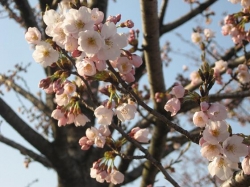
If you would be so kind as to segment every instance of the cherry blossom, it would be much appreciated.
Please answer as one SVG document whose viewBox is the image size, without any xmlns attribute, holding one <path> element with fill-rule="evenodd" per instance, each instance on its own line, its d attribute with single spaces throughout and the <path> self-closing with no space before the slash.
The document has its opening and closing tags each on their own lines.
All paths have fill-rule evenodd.
<svg viewBox="0 0 250 187">
<path fill-rule="evenodd" d="M 110 125 L 113 117 L 113 111 L 110 109 L 102 105 L 98 107 L 97 107 L 94 112 L 94 116 L 95 115 L 97 119 L 97 123 L 101 124 L 102 125 Z"/>
<path fill-rule="evenodd" d="M 207 126 L 206 126 L 204 131 L 203 132 L 203 138 L 208 142 L 215 145 L 216 144 L 220 142 L 222 142 L 227 138 L 229 137 L 229 132 L 227 131 L 228 127 L 227 123 L 224 121 L 209 121 Z"/>
<path fill-rule="evenodd" d="M 118 34 L 117 31 L 115 24 L 112 22 L 106 22 L 103 26 L 101 32 L 101 36 L 104 40 L 104 44 L 103 46 L 97 55 L 100 60 L 105 60 L 109 59 L 110 60 L 114 60 L 119 57 L 121 53 L 120 49 L 125 48 L 123 47 L 127 46 L 127 38 L 125 34 Z"/>
<path fill-rule="evenodd" d="M 76 63 L 77 73 L 78 71 L 79 75 L 84 76 L 92 76 L 96 74 L 96 68 L 94 62 L 88 59 L 85 59 L 81 61 Z"/>
<path fill-rule="evenodd" d="M 183 86 L 181 85 L 176 85 L 178 86 L 174 86 L 171 91 L 171 95 L 172 94 L 177 98 L 183 98 L 185 93 L 185 90 Z"/>
<path fill-rule="evenodd" d="M 194 33 L 192 33 L 191 38 L 192 42 L 197 44 L 197 43 L 201 42 L 202 38 L 200 34 L 196 32 Z"/>
<path fill-rule="evenodd" d="M 123 182 L 124 180 L 124 175 L 120 172 L 117 170 L 113 170 L 111 174 L 110 175 L 111 179 L 111 183 L 115 184 L 119 184 Z"/>
<path fill-rule="evenodd" d="M 242 143 L 242 142 L 244 138 L 237 135 L 232 135 L 232 136 L 227 138 L 223 143 L 223 147 L 224 153 L 225 156 L 232 161 L 238 162 L 239 161 L 239 157 L 246 156 L 247 156 L 248 152 L 248 149 L 246 145 Z"/>
<path fill-rule="evenodd" d="M 28 43 L 33 44 L 38 44 L 41 40 L 41 34 L 39 30 L 35 27 L 29 27 L 27 32 L 25 34 L 25 38 Z"/>
<path fill-rule="evenodd" d="M 212 103 L 208 110 L 207 109 L 207 114 L 209 118 L 210 119 L 214 121 L 221 121 L 227 118 L 227 112 L 225 106 L 217 102 L 218 103 Z"/>
<path fill-rule="evenodd" d="M 198 85 L 196 84 L 200 83 L 201 79 L 199 73 L 196 71 L 195 71 L 190 74 L 191 84 L 194 85 Z"/>
<path fill-rule="evenodd" d="M 98 11 L 100 10 L 97 8 L 93 8 L 91 12 L 91 19 L 93 20 L 95 24 L 98 24 L 102 22 L 104 18 L 104 15 L 102 11 Z"/>
<path fill-rule="evenodd" d="M 88 8 L 83 6 L 79 8 L 79 10 L 74 9 L 70 9 L 67 13 L 63 22 L 63 25 L 64 31 L 67 35 L 71 35 L 76 38 L 78 38 L 78 33 L 82 32 L 80 31 L 93 30 L 94 21 L 91 19 L 91 10 Z"/>
<path fill-rule="evenodd" d="M 224 157 L 219 155 L 220 156 L 215 157 L 212 162 L 209 163 L 208 167 L 209 173 L 210 173 L 212 177 L 217 176 L 219 179 L 224 180 L 225 180 L 231 177 L 233 173 L 232 169 L 238 169 L 238 164 L 237 162 L 233 162 L 228 159 Z"/>
<path fill-rule="evenodd" d="M 226 70 L 228 65 L 229 64 L 225 61 L 221 60 L 215 62 L 215 68 L 214 66 L 215 71 L 222 72 Z"/>
<path fill-rule="evenodd" d="M 57 61 L 59 57 L 59 53 L 55 50 L 52 47 L 49 43 L 41 41 L 42 42 L 38 42 L 40 43 L 36 45 L 35 50 L 32 55 L 32 56 L 36 62 L 40 63 L 43 67 L 46 67 L 52 65 L 52 63 Z"/>
<path fill-rule="evenodd" d="M 211 161 L 217 156 L 219 156 L 219 154 L 223 152 L 222 148 L 220 144 L 211 144 L 207 142 L 206 142 L 202 144 L 202 147 L 200 151 L 202 156 L 206 158 Z"/>
<path fill-rule="evenodd" d="M 83 51 L 85 52 L 88 57 L 92 57 L 101 49 L 104 44 L 103 42 L 104 42 L 100 35 L 97 31 L 87 30 L 79 33 L 79 37 L 78 42 L 79 45 L 78 50 Z"/>
<path fill-rule="evenodd" d="M 127 120 L 131 120 L 134 119 L 135 115 L 135 114 L 137 111 L 135 104 L 130 104 L 124 103 L 122 104 L 116 108 L 116 112 L 117 116 L 119 119 L 120 120 L 123 122 Z"/>
<path fill-rule="evenodd" d="M 177 113 L 180 109 L 181 105 L 179 99 L 175 98 L 171 98 L 173 99 L 168 100 L 164 107 L 165 110 L 169 112 L 171 112 L 171 116 L 173 116 L 177 114 Z"/>
<path fill-rule="evenodd" d="M 91 122 L 90 121 L 87 116 L 86 116 L 83 114 L 79 114 L 75 117 L 74 122 L 75 126 L 84 126 L 87 122 Z"/>
<path fill-rule="evenodd" d="M 214 32 L 212 30 L 208 29 L 204 29 L 204 34 L 206 38 L 213 38 L 214 36 Z"/>
<path fill-rule="evenodd" d="M 206 114 L 202 111 L 198 111 L 200 112 L 195 112 L 195 114 L 193 116 L 193 122 L 196 126 L 201 127 L 205 127 L 206 123 L 208 122 L 208 118 Z"/>
<path fill-rule="evenodd" d="M 248 154 L 243 160 L 241 164 L 242 165 L 242 169 L 244 172 L 244 174 L 249 175 L 250 175 L 250 148 L 248 145 Z"/>
<path fill-rule="evenodd" d="M 139 142 L 144 143 L 148 143 L 149 140 L 148 137 L 149 132 L 148 129 L 142 129 L 138 127 L 136 127 L 132 129 L 131 132 L 132 137 Z"/>
</svg>

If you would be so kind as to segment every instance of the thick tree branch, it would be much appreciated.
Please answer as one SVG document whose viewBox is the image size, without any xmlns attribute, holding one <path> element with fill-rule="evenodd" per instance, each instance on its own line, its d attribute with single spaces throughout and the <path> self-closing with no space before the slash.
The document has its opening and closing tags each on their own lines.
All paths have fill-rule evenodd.
<svg viewBox="0 0 250 187">
<path fill-rule="evenodd" d="M 0 96 L 0 114 L 5 120 L 8 123 L 24 138 L 33 146 L 40 152 L 46 156 L 52 154 L 52 148 L 51 144 L 38 133 L 35 131 L 18 116 L 4 101 Z"/>
<path fill-rule="evenodd" d="M 160 35 L 164 35 L 163 34 L 168 32 L 180 26 L 186 22 L 190 20 L 197 15 L 201 13 L 210 6 L 218 0 L 209 0 L 205 2 L 200 4 L 198 7 L 190 11 L 190 12 L 183 16 L 171 23 L 165 25 L 160 28 Z"/>
<path fill-rule="evenodd" d="M 3 75 L 0 75 L 0 83 L 2 82 L 6 84 L 15 91 L 20 94 L 25 98 L 27 99 L 33 104 L 41 111 L 45 113 L 47 116 L 51 116 L 51 112 L 52 112 L 42 101 L 38 99 L 32 94 L 28 92 L 14 82 L 14 80 L 10 79 L 8 79 L 10 78 Z"/>
<path fill-rule="evenodd" d="M 28 149 L 21 145 L 1 135 L 0 136 L 0 142 L 1 142 L 9 146 L 10 146 L 15 149 L 19 150 L 21 154 L 29 156 L 29 157 L 45 166 L 45 167 L 50 168 L 52 168 L 53 167 L 49 160 L 48 160 L 43 156 L 36 153 L 29 149 Z"/>
<path fill-rule="evenodd" d="M 232 177 L 224 182 L 221 186 L 222 187 L 248 187 L 250 183 L 250 175 L 245 175 L 243 171 L 241 170 L 242 171 L 238 171 L 234 173 Z"/>
<path fill-rule="evenodd" d="M 24 25 L 23 25 L 27 30 L 30 27 L 37 27 L 39 30 L 39 27 L 35 18 L 36 18 L 33 12 L 32 8 L 31 8 L 29 3 L 28 0 L 14 0 L 14 1 L 16 4 L 17 9 L 20 11 L 20 14 L 24 22 Z"/>
</svg>

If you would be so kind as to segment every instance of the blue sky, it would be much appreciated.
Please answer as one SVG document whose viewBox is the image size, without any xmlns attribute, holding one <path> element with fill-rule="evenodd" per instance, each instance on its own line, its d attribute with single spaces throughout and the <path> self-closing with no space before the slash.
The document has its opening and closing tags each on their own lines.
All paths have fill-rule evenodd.
<svg viewBox="0 0 250 187">
<path fill-rule="evenodd" d="M 27 74 L 21 74 L 28 84 L 33 93 L 39 92 L 38 85 L 39 81 L 45 77 L 41 66 L 33 61 L 32 56 L 33 49 L 26 42 L 24 38 L 25 30 L 15 23 L 14 21 L 5 18 L 0 20 L 2 26 L 0 38 L 0 62 L 1 66 L 0 73 L 4 73 L 13 68 L 15 64 L 21 62 L 24 64 L 31 62 L 32 63 Z M 57 185 L 56 173 L 52 170 L 48 170 L 38 163 L 32 163 L 28 169 L 25 169 L 23 165 L 24 158 L 18 151 L 0 143 L 0 168 L 0 183 L 2 187 L 24 187 L 36 179 L 40 180 L 31 187 L 43 187 L 47 186 L 54 187 Z M 122 20 L 132 19 L 135 24 L 135 29 L 141 29 L 140 7 L 138 1 L 130 0 L 117 0 L 117 2 L 109 1 L 108 15 L 113 15 L 122 14 Z M 166 85 L 169 86 L 174 82 L 176 72 L 182 73 L 181 67 L 185 64 L 192 63 L 192 59 L 187 59 L 180 55 L 172 55 L 171 57 L 173 60 L 168 69 L 164 70 L 166 78 Z M 169 10 L 166 15 L 167 16 L 165 23 L 176 19 L 178 16 L 183 14 L 188 11 L 190 7 L 181 0 L 177 0 L 173 1 L 170 1 Z M 34 149 L 7 124 L 3 121 L 0 126 L 0 130 L 2 134 L 31 149 Z M 216 34 L 221 38 L 218 38 L 218 42 L 225 46 L 229 46 L 234 45 L 229 37 L 222 37 L 220 33 L 219 21 L 218 19 L 211 22 L 213 23 L 206 28 L 215 29 Z M 161 45 L 167 40 L 172 42 L 171 45 L 177 49 L 184 50 L 190 46 L 180 44 L 181 43 L 173 32 L 172 34 L 165 34 L 161 41 Z M 3 97 L 7 102 L 16 112 L 20 105 L 18 100 L 13 92 L 5 92 L 3 85 L 0 89 L 4 91 L 5 95 Z M 196 25 L 190 21 L 185 25 L 178 28 L 176 32 L 181 33 L 186 40 L 190 40 L 190 36 L 192 32 L 192 28 Z M 223 6 L 227 11 L 232 12 L 237 8 L 226 0 L 217 2 L 214 11 L 220 11 Z M 30 103 L 24 102 L 27 107 L 31 106 Z M 163 185 L 167 183 L 161 181 L 158 185 Z M 197 69 L 195 66 L 191 71 Z M 195 18 L 199 22 L 200 18 Z M 196 51 L 192 49 L 187 49 L 191 51 Z M 218 14 L 219 17 L 222 14 Z M 188 76 L 187 72 L 185 75 Z M 22 116 L 25 120 L 27 119 Z"/>
</svg>

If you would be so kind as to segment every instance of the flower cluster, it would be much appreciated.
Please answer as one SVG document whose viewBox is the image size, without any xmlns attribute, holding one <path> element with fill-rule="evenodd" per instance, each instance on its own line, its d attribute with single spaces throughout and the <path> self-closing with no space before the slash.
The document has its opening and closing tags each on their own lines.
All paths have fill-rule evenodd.
<svg viewBox="0 0 250 187">
<path fill-rule="evenodd" d="M 249 32 L 248 30 L 245 30 L 245 24 L 249 23 L 249 13 L 250 1 L 248 0 L 229 0 L 230 2 L 234 4 L 242 2 L 241 3 L 241 5 L 243 8 L 241 12 L 226 16 L 224 19 L 224 24 L 222 27 L 222 31 L 221 31 L 224 36 L 229 35 L 230 35 L 232 39 L 235 44 L 242 44 L 243 40 L 250 41 L 250 37 Z"/>
<path fill-rule="evenodd" d="M 239 170 L 238 166 L 239 158 L 248 155 L 248 149 L 246 145 L 242 143 L 244 138 L 238 135 L 230 134 L 230 126 L 226 123 L 225 119 L 227 115 L 226 111 L 223 105 L 216 103 L 212 103 L 206 111 L 196 112 L 193 118 L 195 125 L 205 128 L 202 134 L 202 138 L 200 140 L 201 151 L 201 155 L 210 161 L 208 168 L 209 171 L 212 176 L 216 176 L 222 180 L 225 180 L 231 177 L 233 173 L 232 169 Z"/>
<path fill-rule="evenodd" d="M 118 33 L 118 28 L 132 28 L 135 24 L 130 20 L 120 23 L 121 15 L 114 16 L 110 16 L 104 22 L 104 14 L 96 8 L 90 9 L 84 6 L 77 8 L 71 8 L 62 3 L 59 3 L 59 11 L 51 10 L 44 11 L 43 20 L 46 26 L 45 34 L 51 38 L 43 42 L 42 35 L 37 28 L 29 28 L 25 35 L 27 42 L 34 45 L 35 49 L 32 55 L 35 61 L 39 63 L 44 67 L 49 66 L 56 69 L 54 74 L 40 81 L 39 87 L 43 89 L 49 94 L 55 94 L 55 101 L 57 107 L 50 116 L 57 120 L 59 127 L 74 123 L 77 126 L 83 126 L 91 120 L 81 111 L 81 104 L 87 105 L 84 99 L 84 90 L 86 90 L 88 81 L 99 80 L 112 83 L 111 84 L 106 91 L 110 99 L 94 109 L 93 110 L 100 128 L 92 127 L 87 129 L 85 135 L 79 141 L 82 150 L 87 150 L 93 145 L 99 148 L 103 148 L 106 144 L 114 151 L 106 152 L 104 157 L 95 163 L 91 169 L 91 177 L 100 182 L 111 182 L 115 184 L 119 184 L 123 181 L 124 177 L 115 167 L 113 163 L 115 155 L 118 155 L 125 140 L 115 142 L 111 137 L 109 126 L 112 122 L 114 114 L 122 122 L 133 120 L 137 111 L 136 103 L 129 99 L 125 99 L 118 94 L 112 84 L 117 81 L 114 76 L 108 68 L 113 68 L 120 76 L 125 81 L 131 83 L 135 81 L 135 68 L 138 68 L 142 63 L 141 57 L 131 53 L 136 50 L 138 42 L 137 40 L 139 31 L 131 30 L 129 37 L 123 33 Z M 130 137 L 142 143 L 147 143 L 149 130 L 136 127 L 128 133 Z M 84 81 L 79 84 L 68 79 L 72 74 L 76 75 Z M 129 51 L 124 49 L 129 44 L 135 48 Z M 111 164 L 106 164 L 111 160 Z"/>
<path fill-rule="evenodd" d="M 112 157 L 108 159 L 104 157 L 104 158 L 97 160 L 99 161 L 94 162 L 90 172 L 90 176 L 93 178 L 95 178 L 98 182 L 102 183 L 105 181 L 108 183 L 119 184 L 123 182 L 124 180 L 124 175 L 116 169 L 113 163 L 113 159 Z M 111 160 L 111 164 L 109 165 L 106 163 L 110 162 L 108 161 Z"/>
</svg>

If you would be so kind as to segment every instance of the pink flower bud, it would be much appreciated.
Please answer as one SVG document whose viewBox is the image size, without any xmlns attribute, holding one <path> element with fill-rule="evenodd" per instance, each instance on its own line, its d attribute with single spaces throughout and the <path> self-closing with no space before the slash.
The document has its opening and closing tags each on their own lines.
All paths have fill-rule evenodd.
<svg viewBox="0 0 250 187">
<path fill-rule="evenodd" d="M 171 116 L 172 116 L 176 115 L 179 110 L 180 110 L 181 104 L 179 100 L 180 99 L 175 98 L 171 98 L 173 99 L 168 100 L 164 107 L 165 110 L 169 112 L 171 112 Z"/>
<path fill-rule="evenodd" d="M 136 68 L 140 67 L 143 62 L 142 61 L 141 57 L 137 55 L 133 54 L 132 57 L 132 61 L 131 62 Z"/>
<path fill-rule="evenodd" d="M 82 53 L 82 52 L 76 49 L 71 53 L 72 57 L 74 57 L 75 58 L 80 56 Z"/>
<path fill-rule="evenodd" d="M 183 86 L 181 85 L 176 85 L 178 86 L 174 86 L 172 89 L 171 93 L 177 98 L 183 98 L 184 94 L 185 94 L 185 90 Z"/>
<path fill-rule="evenodd" d="M 206 102 L 201 102 L 200 105 L 201 111 L 207 111 L 208 107 L 209 109 L 209 104 Z"/>
<path fill-rule="evenodd" d="M 118 23 L 121 19 L 121 14 L 117 14 L 119 15 L 116 15 L 116 20 Z"/>
</svg>

